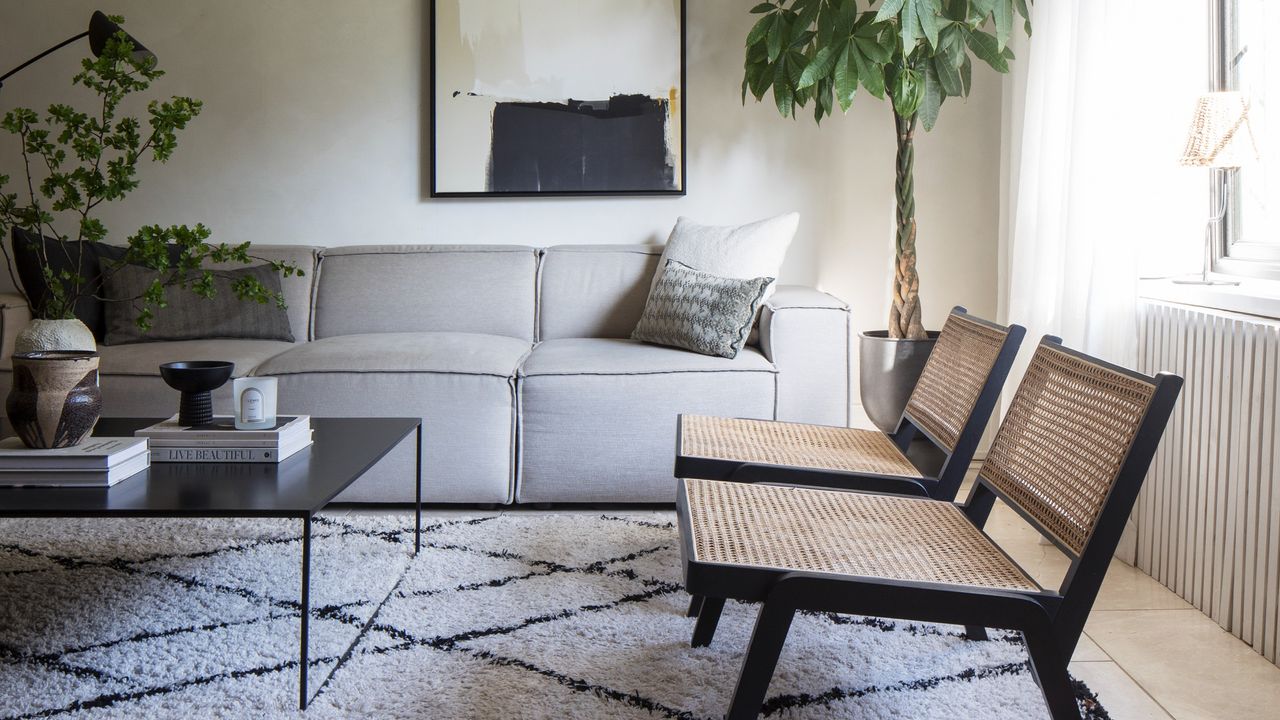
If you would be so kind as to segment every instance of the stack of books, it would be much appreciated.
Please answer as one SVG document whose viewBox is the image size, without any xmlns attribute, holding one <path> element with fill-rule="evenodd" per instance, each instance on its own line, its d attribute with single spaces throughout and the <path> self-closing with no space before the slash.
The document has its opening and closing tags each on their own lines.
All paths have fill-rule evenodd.
<svg viewBox="0 0 1280 720">
<path fill-rule="evenodd" d="M 150 458 L 152 462 L 221 463 L 278 463 L 301 451 L 312 444 L 312 433 L 309 416 L 279 416 L 274 427 L 257 430 L 236 430 L 232 416 L 215 416 L 211 424 L 197 426 L 182 426 L 176 415 L 164 421 L 138 431 L 134 434 L 150 441 Z"/>
<path fill-rule="evenodd" d="M 143 438 L 91 437 L 75 447 L 51 449 L 32 449 L 25 447 L 19 438 L 13 437 L 0 441 L 0 486 L 13 487 L 109 487 L 146 469 L 150 463 L 147 440 Z"/>
</svg>

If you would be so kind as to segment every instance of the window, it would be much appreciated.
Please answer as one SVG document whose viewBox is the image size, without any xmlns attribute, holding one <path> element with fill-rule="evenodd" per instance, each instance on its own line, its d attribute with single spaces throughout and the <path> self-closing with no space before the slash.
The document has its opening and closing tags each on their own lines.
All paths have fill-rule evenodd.
<svg viewBox="0 0 1280 720">
<path fill-rule="evenodd" d="M 1217 90 L 1241 90 L 1251 98 L 1250 123 L 1260 154 L 1260 161 L 1234 171 L 1214 174 L 1214 195 L 1225 192 L 1227 212 L 1217 230 L 1215 270 L 1231 274 L 1280 279 L 1280 161 L 1272 159 L 1280 148 L 1280 37 L 1273 31 L 1280 26 L 1280 3 L 1275 0 L 1212 0 L 1213 16 L 1211 35 L 1211 77 Z"/>
</svg>

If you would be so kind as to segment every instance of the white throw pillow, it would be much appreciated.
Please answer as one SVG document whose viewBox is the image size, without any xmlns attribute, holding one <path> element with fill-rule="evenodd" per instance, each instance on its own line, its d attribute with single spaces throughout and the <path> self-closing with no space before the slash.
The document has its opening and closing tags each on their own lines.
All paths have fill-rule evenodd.
<svg viewBox="0 0 1280 720">
<path fill-rule="evenodd" d="M 746 280 L 761 277 L 776 278 L 798 226 L 799 214 L 794 212 L 738 226 L 720 226 L 702 225 L 680 216 L 667 242 L 651 285 L 651 295 L 667 266 L 667 260 L 673 260 L 700 271 L 723 277 Z M 766 300 L 773 290 L 772 282 L 765 295 Z"/>
</svg>

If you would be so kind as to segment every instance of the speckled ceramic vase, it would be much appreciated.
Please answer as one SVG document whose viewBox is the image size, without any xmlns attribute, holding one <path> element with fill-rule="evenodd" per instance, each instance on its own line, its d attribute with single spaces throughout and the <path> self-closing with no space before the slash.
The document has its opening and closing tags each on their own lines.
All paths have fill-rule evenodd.
<svg viewBox="0 0 1280 720">
<path fill-rule="evenodd" d="M 15 353 L 25 353 L 41 351 L 93 351 L 97 349 L 95 337 L 90 329 L 79 319 L 32 319 L 15 337 Z"/>
<path fill-rule="evenodd" d="M 95 352 L 73 351 L 40 351 L 16 354 L 12 357 L 13 371 L 13 385 L 6 403 L 7 414 L 14 431 L 28 447 L 40 449 L 70 447 L 78 444 L 91 433 L 101 413 L 101 394 L 98 383 L 99 355 Z"/>
</svg>

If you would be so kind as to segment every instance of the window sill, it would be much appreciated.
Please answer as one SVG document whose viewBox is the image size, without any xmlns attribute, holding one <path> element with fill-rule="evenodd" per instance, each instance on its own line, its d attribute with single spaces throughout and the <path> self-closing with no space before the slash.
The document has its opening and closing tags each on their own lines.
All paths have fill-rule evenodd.
<svg viewBox="0 0 1280 720">
<path fill-rule="evenodd" d="M 1146 299 L 1203 307 L 1218 310 L 1280 320 L 1280 281 L 1248 278 L 1239 278 L 1242 284 L 1234 286 L 1225 285 L 1213 286 L 1177 284 L 1168 279 L 1140 280 L 1138 295 Z"/>
</svg>

